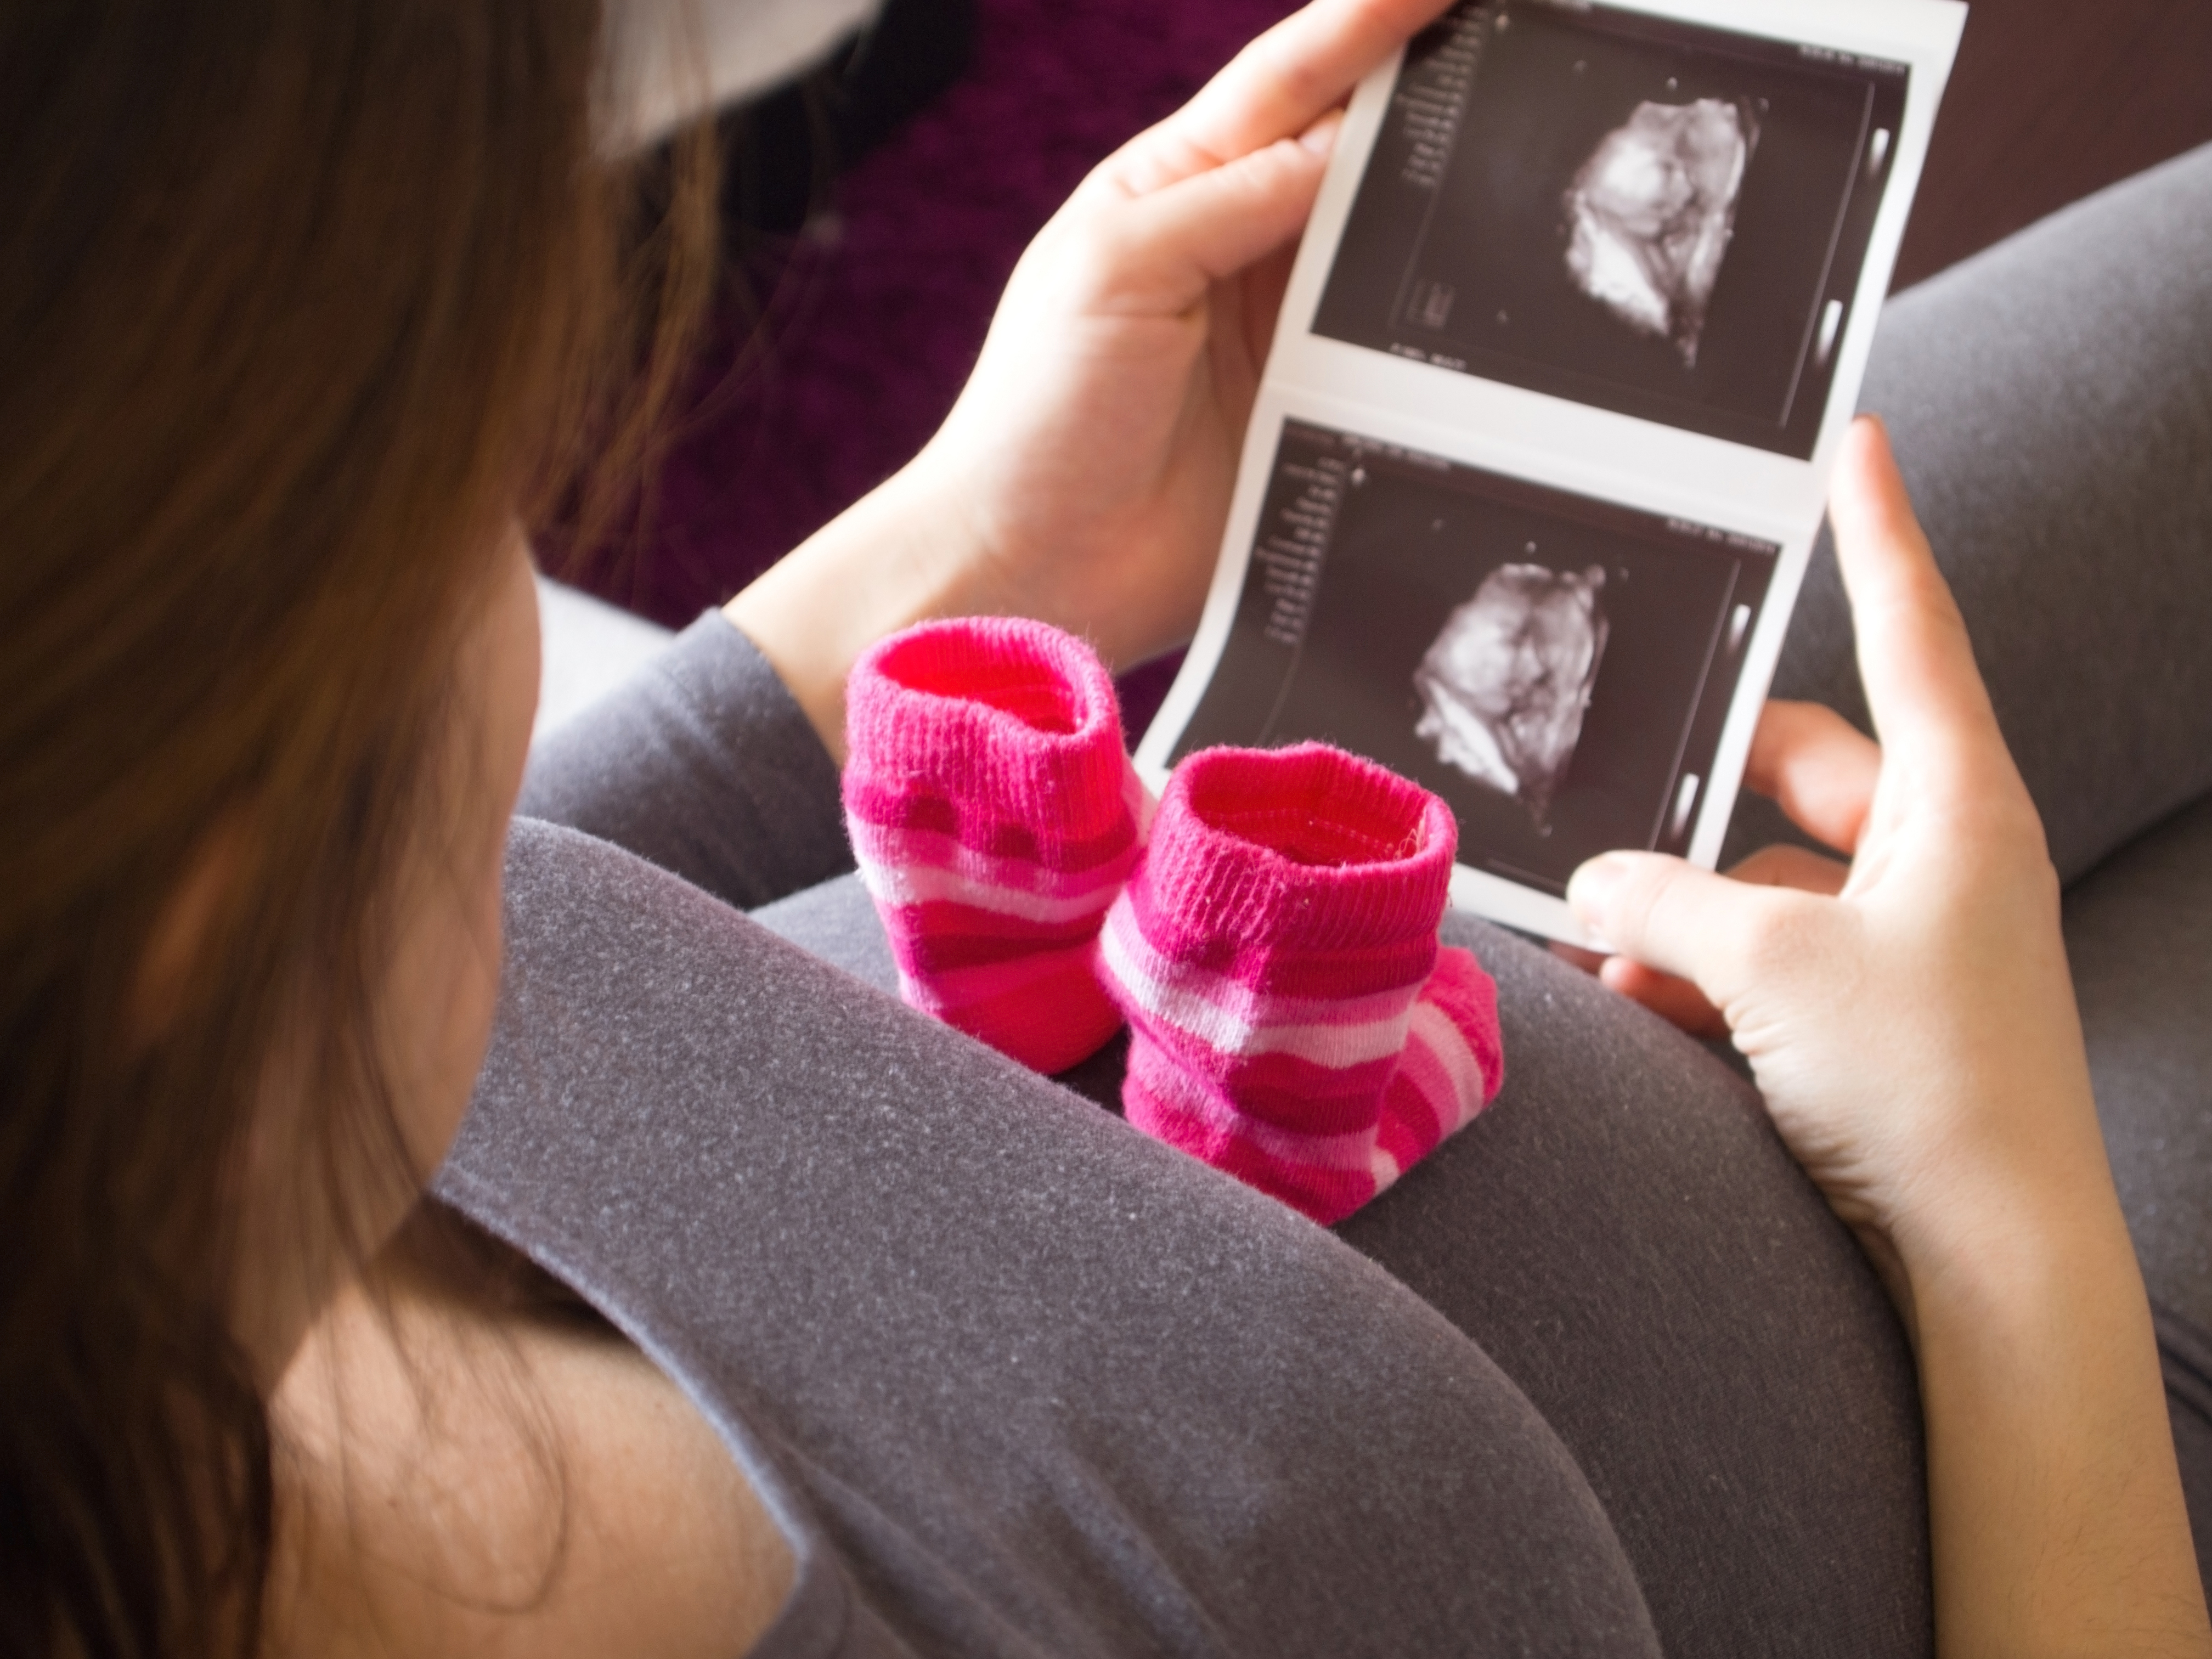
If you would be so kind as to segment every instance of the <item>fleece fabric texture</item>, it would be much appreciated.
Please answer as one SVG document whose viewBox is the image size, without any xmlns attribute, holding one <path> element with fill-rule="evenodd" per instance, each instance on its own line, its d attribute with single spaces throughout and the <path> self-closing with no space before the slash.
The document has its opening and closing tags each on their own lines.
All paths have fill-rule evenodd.
<svg viewBox="0 0 2212 1659">
<path fill-rule="evenodd" d="M 1497 979 L 1504 1044 L 1515 1059 L 1497 1103 L 1335 1232 L 1469 1334 L 1531 1400 L 1573 1452 L 1623 1542 L 1667 1652 L 1705 1655 L 1929 1654 L 1932 1650 L 1917 1410 L 1908 1348 L 1862 1257 L 1773 1137 L 1754 1096 L 1709 1054 L 1535 947 L 1468 916 L 1449 915 L 1443 940 L 1476 952 Z M 890 994 L 896 971 L 865 889 L 848 877 L 764 908 L 757 920 Z M 1121 1050 L 1112 1049 L 1060 1080 L 1101 1103 L 1119 1098 Z"/>
<path fill-rule="evenodd" d="M 682 1384 L 720 1431 L 794 1544 L 799 1588 L 757 1654 L 1163 1655 L 1656 1654 L 1634 1571 L 1572 1457 L 1530 1404 L 1465 1335 L 1372 1263 L 1282 1206 L 1177 1154 L 978 1043 L 866 988 L 661 871 L 574 832 L 520 823 L 510 844 L 510 971 L 497 1045 L 441 1191 L 581 1290 Z"/>
</svg>

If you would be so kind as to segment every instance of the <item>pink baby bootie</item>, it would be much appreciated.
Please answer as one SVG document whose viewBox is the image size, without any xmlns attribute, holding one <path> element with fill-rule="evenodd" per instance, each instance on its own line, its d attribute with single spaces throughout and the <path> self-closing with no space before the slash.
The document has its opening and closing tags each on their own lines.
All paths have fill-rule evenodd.
<svg viewBox="0 0 2212 1659">
<path fill-rule="evenodd" d="M 860 872 L 888 932 L 905 1000 L 1041 1073 L 1058 1072 L 1093 1054 L 1121 1027 L 1121 1017 L 1097 980 L 1093 950 L 1102 920 L 1136 860 L 1151 803 L 1126 757 L 1115 689 L 1102 663 L 1082 641 L 1041 623 L 1005 618 L 970 618 L 921 624 L 878 644 L 858 661 L 848 678 L 844 807 Z"/>
<path fill-rule="evenodd" d="M 1455 821 L 1439 799 L 1381 767 L 1322 744 L 1269 751 L 1214 749 L 1188 757 L 1170 778 L 1143 856 L 1098 939 L 1103 975 L 1133 1030 L 1123 1099 L 1128 1121 L 1328 1224 L 1347 1216 L 1475 1115 L 1497 1094 L 1504 1073 L 1494 984 L 1468 951 L 1440 946 L 1437 933 L 1456 845 Z"/>
</svg>

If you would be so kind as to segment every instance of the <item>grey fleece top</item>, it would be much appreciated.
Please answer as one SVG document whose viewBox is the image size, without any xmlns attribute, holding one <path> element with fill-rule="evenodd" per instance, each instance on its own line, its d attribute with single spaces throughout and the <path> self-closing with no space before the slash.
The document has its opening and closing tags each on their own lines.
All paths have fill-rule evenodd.
<svg viewBox="0 0 2212 1659">
<path fill-rule="evenodd" d="M 1656 1639 L 1630 1565 L 1577 1464 L 1522 1393 L 1439 1314 L 1332 1236 L 775 937 L 722 900 L 760 901 L 844 863 L 830 766 L 787 697 L 739 635 L 710 616 L 633 693 L 537 763 L 526 805 L 628 842 L 665 868 L 576 830 L 518 822 L 508 861 L 509 967 L 494 1050 L 440 1193 L 580 1289 L 681 1384 L 720 1431 L 791 1540 L 799 1580 L 760 1655 L 1651 1653 Z"/>
</svg>

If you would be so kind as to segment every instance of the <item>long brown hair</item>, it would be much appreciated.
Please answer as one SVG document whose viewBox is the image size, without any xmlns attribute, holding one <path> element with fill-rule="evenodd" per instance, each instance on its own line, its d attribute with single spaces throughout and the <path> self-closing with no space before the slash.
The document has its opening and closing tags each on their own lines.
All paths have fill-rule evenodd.
<svg viewBox="0 0 2212 1659">
<path fill-rule="evenodd" d="M 489 578 L 507 514 L 574 495 L 583 453 L 634 459 L 697 313 L 712 239 L 697 182 L 659 228 L 638 222 L 637 195 L 593 153 L 597 0 L 263 0 L 204 8 L 164 0 L 21 0 L 0 9 L 0 1650 L 104 1656 L 250 1649 L 273 1528 L 269 1431 L 261 1397 L 225 1322 L 237 1247 L 233 1203 L 258 1077 L 289 1006 L 323 1009 L 315 1101 L 373 1102 L 366 1033 L 386 931 L 381 906 L 419 809 L 461 628 Z M 147 1036 L 133 988 L 184 871 L 250 805 L 249 854 L 200 937 L 183 999 Z M 334 1160 L 390 1130 L 331 1104 L 325 1142 Z"/>
</svg>

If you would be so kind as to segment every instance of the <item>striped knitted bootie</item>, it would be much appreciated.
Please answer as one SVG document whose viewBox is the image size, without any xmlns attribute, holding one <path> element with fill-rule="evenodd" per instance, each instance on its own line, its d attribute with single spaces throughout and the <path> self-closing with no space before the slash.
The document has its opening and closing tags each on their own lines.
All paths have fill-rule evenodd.
<svg viewBox="0 0 2212 1659">
<path fill-rule="evenodd" d="M 1096 1052 L 1122 1024 L 1094 970 L 1095 937 L 1138 855 L 1151 802 L 1127 759 L 1113 683 L 1096 655 L 1079 641 L 1042 623 L 1000 617 L 927 623 L 884 641 L 862 657 L 848 678 L 844 806 L 858 865 L 890 937 L 905 1000 L 1042 1073 L 1058 1072 Z"/>
<path fill-rule="evenodd" d="M 1128 1121 L 1328 1224 L 1347 1216 L 1475 1115 L 1496 1095 L 1504 1074 L 1494 985 L 1470 953 L 1437 942 L 1457 835 L 1450 811 L 1435 796 L 1382 768 L 1323 745 L 1267 751 L 1213 749 L 1188 757 L 1171 776 L 1139 864 L 1098 941 L 1104 978 L 1133 1030 L 1123 1099 Z"/>
</svg>

